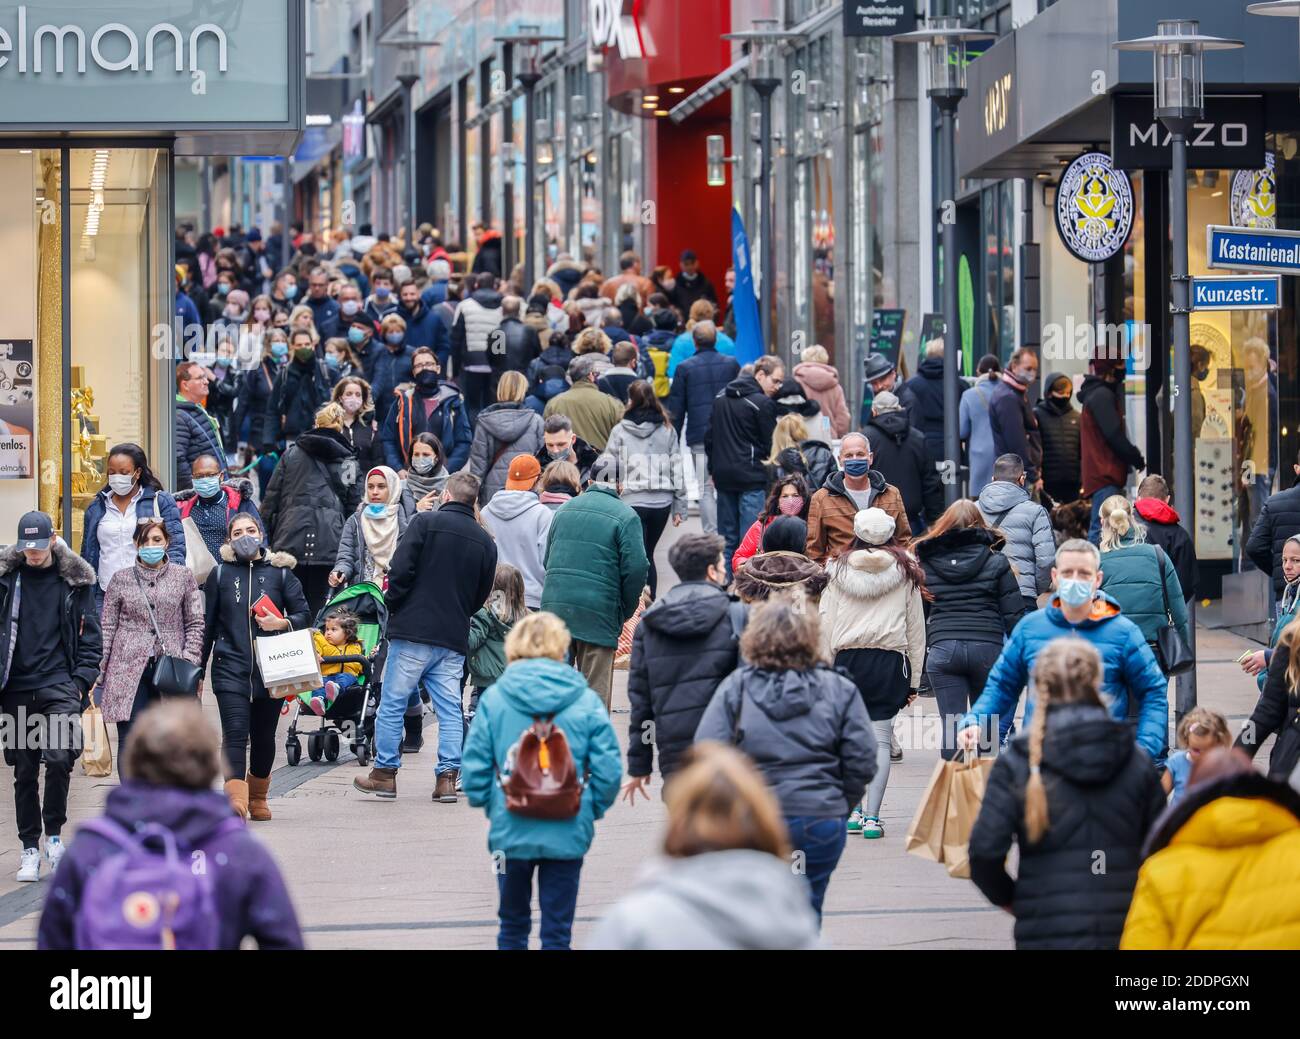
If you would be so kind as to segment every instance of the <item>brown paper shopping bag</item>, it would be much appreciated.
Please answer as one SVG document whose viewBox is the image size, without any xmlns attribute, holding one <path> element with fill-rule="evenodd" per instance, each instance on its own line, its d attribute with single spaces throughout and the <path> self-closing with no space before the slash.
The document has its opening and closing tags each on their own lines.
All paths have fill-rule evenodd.
<svg viewBox="0 0 1300 1039">
<path fill-rule="evenodd" d="M 969 840 L 982 803 L 989 771 L 993 765 L 993 758 L 976 758 L 951 763 L 953 767 L 950 780 L 943 835 L 943 860 L 951 877 L 970 878 Z"/>
<path fill-rule="evenodd" d="M 91 777 L 104 777 L 112 775 L 112 754 L 107 727 L 100 708 L 92 703 L 82 715 L 83 752 L 80 758 L 84 774 Z"/>
<path fill-rule="evenodd" d="M 943 862 L 943 838 L 952 763 L 939 759 L 936 764 L 907 832 L 905 846 L 906 851 L 936 862 Z"/>
</svg>

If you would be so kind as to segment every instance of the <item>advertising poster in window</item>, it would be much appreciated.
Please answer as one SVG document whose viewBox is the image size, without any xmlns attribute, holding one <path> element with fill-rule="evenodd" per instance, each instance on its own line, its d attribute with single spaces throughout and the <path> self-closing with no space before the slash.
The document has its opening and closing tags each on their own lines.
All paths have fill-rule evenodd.
<svg viewBox="0 0 1300 1039">
<path fill-rule="evenodd" d="M 31 478 L 33 469 L 32 446 L 34 423 L 34 384 L 33 343 L 31 339 L 0 341 L 0 479 L 16 479 Z"/>
</svg>

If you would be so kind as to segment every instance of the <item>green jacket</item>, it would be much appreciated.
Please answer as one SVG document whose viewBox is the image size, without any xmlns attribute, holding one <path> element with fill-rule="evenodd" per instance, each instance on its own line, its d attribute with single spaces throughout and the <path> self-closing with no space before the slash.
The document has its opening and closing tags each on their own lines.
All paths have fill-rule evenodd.
<svg viewBox="0 0 1300 1039">
<path fill-rule="evenodd" d="M 1167 624 L 1161 585 L 1163 577 L 1173 621 L 1184 638 L 1188 639 L 1188 618 L 1181 585 L 1172 562 L 1166 553 L 1161 552 L 1158 566 L 1156 546 L 1137 543 L 1131 534 L 1118 547 L 1102 553 L 1101 564 L 1103 579 L 1100 589 L 1116 600 L 1125 616 L 1138 625 L 1147 643 L 1155 642 L 1159 629 Z"/>
<path fill-rule="evenodd" d="M 545 407 L 544 417 L 548 418 L 556 414 L 567 416 L 570 420 L 575 434 L 598 451 L 604 451 L 612 430 L 623 418 L 624 410 L 616 398 L 600 390 L 593 382 L 585 381 L 576 384 L 550 400 Z"/>
<path fill-rule="evenodd" d="M 471 619 L 468 638 L 467 653 L 470 682 L 476 688 L 485 689 L 493 685 L 505 670 L 506 664 L 504 643 L 511 626 L 505 624 L 489 606 L 485 605 L 476 612 Z"/>
<path fill-rule="evenodd" d="M 605 484 L 593 484 L 587 491 L 561 506 L 555 513 L 550 527 L 544 561 L 546 574 L 540 609 L 554 613 L 566 623 L 573 638 L 598 646 L 615 647 L 623 624 L 635 611 L 647 577 L 648 565 L 640 520 L 634 511 L 619 499 L 616 488 Z"/>
</svg>

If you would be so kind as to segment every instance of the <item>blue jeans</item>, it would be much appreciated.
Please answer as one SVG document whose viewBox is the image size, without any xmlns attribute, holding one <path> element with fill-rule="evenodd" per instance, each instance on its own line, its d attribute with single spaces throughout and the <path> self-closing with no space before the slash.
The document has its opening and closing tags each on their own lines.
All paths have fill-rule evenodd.
<svg viewBox="0 0 1300 1039">
<path fill-rule="evenodd" d="M 506 858 L 504 871 L 498 874 L 500 924 L 497 945 L 499 950 L 527 950 L 531 924 L 532 878 L 535 869 L 538 879 L 538 897 L 541 914 L 541 946 L 543 950 L 566 950 L 570 948 L 572 926 L 576 908 L 582 859 L 545 859 L 527 860 Z"/>
<path fill-rule="evenodd" d="M 419 706 L 421 686 L 427 692 L 438 719 L 438 749 L 436 775 L 460 769 L 464 733 L 460 693 L 464 667 L 464 656 L 447 648 L 396 639 L 390 641 L 382 682 L 382 691 L 375 721 L 375 767 L 397 769 L 401 764 L 400 747 L 404 733 L 403 720 L 408 707 Z"/>
<path fill-rule="evenodd" d="M 846 817 L 785 816 L 785 820 L 789 833 L 792 849 L 803 856 L 803 873 L 809 885 L 811 903 L 820 923 L 825 894 L 830 878 L 844 850 L 846 842 Z"/>
<path fill-rule="evenodd" d="M 1100 536 L 1100 509 L 1103 502 L 1112 495 L 1124 495 L 1124 487 L 1112 485 L 1107 485 L 1096 489 L 1091 498 L 1091 519 L 1088 536 L 1088 540 L 1094 544 L 1099 544 Z"/>
<path fill-rule="evenodd" d="M 718 532 L 724 539 L 726 545 L 724 555 L 728 572 L 731 568 L 731 560 L 743 536 L 757 519 L 764 505 L 766 494 L 762 488 L 734 491 L 717 488 L 717 520 Z"/>
</svg>

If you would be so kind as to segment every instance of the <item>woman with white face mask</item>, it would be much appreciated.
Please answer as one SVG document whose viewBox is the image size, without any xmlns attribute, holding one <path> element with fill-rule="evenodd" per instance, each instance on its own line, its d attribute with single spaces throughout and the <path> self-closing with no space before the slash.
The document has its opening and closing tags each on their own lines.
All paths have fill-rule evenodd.
<svg viewBox="0 0 1300 1039">
<path fill-rule="evenodd" d="M 359 469 L 366 472 L 383 463 L 382 443 L 375 429 L 373 400 L 370 386 L 365 380 L 353 374 L 340 379 L 331 392 L 331 400 L 340 405 L 344 412 L 343 434 L 351 443 L 357 455 Z"/>
<path fill-rule="evenodd" d="M 99 576 L 95 592 L 97 610 L 102 610 L 105 592 L 116 571 L 135 564 L 137 546 L 133 540 L 138 522 L 148 519 L 159 519 L 164 523 L 168 534 L 167 558 L 183 566 L 186 560 L 185 537 L 178 508 L 173 497 L 162 489 L 162 485 L 149 467 L 146 455 L 138 445 L 125 443 L 112 447 L 108 456 L 106 484 L 94 497 L 85 510 L 83 538 L 79 553 Z"/>
</svg>

